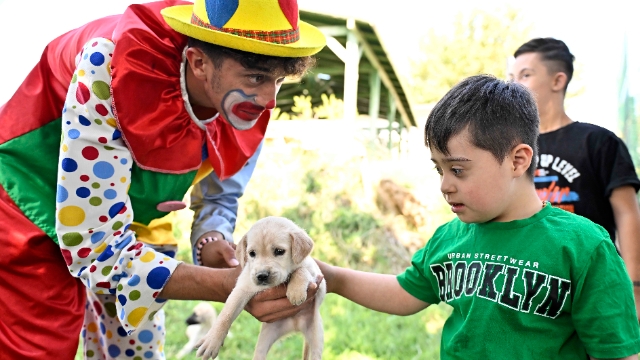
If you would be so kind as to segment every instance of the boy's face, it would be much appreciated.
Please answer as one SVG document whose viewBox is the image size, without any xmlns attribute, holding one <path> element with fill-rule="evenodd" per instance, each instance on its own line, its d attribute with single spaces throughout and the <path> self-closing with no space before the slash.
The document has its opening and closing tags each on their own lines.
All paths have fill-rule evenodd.
<svg viewBox="0 0 640 360">
<path fill-rule="evenodd" d="M 441 178 L 441 191 L 444 197 L 460 220 L 466 223 L 481 223 L 489 221 L 509 221 L 509 191 L 513 177 L 513 168 L 511 163 L 505 159 L 501 165 L 492 154 L 473 145 L 470 141 L 468 130 L 464 130 L 459 134 L 452 137 L 448 143 L 449 156 L 431 148 L 432 160 Z"/>
<path fill-rule="evenodd" d="M 265 110 L 275 108 L 276 102 L 276 96 L 284 80 L 283 71 L 274 71 L 267 69 L 246 69 L 236 60 L 227 57 L 219 68 L 215 67 L 212 61 L 209 62 L 210 66 L 204 67 L 207 74 L 204 86 L 204 92 L 211 106 L 217 109 L 234 128 L 241 130 L 247 130 L 254 126 L 260 116 Z"/>
<path fill-rule="evenodd" d="M 520 55 L 516 58 L 509 75 L 510 79 L 527 87 L 534 93 L 538 108 L 542 112 L 549 103 L 553 94 L 557 92 L 556 86 L 554 86 L 554 74 L 551 73 L 546 65 L 542 60 L 539 54 L 534 52 L 530 53 L 525 53 Z"/>
</svg>

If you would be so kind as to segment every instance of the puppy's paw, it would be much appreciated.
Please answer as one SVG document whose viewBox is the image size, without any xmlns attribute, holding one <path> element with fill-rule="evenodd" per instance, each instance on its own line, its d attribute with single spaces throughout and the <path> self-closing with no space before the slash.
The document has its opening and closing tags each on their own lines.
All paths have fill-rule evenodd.
<svg viewBox="0 0 640 360">
<path fill-rule="evenodd" d="M 210 359 L 215 359 L 217 356 L 223 343 L 223 342 L 218 340 L 213 336 L 207 335 L 196 344 L 197 351 L 196 356 L 200 357 L 204 360 Z"/>
<path fill-rule="evenodd" d="M 303 287 L 298 286 L 298 287 L 290 285 L 287 289 L 287 294 L 286 292 L 287 297 L 292 305 L 296 305 L 297 306 L 303 303 L 307 298 L 307 289 Z"/>
</svg>

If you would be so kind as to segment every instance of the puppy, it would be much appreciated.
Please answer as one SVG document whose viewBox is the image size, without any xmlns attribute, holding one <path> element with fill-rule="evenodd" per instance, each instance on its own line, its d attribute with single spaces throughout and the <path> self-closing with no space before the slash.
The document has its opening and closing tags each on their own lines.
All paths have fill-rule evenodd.
<svg viewBox="0 0 640 360">
<path fill-rule="evenodd" d="M 261 291 L 288 282 L 286 296 L 293 305 L 301 305 L 306 299 L 308 285 L 315 280 L 321 273 L 316 263 L 309 255 L 313 247 L 313 242 L 306 232 L 289 220 L 281 217 L 267 217 L 257 221 L 242 238 L 236 248 L 236 256 L 239 260 L 242 270 L 233 289 L 212 328 L 199 343 L 197 355 L 206 360 L 217 356 L 231 325 L 252 297 Z M 323 348 L 323 329 L 319 308 L 326 293 L 326 284 L 323 279 L 316 293 L 314 305 L 300 312 L 295 316 L 272 323 L 263 323 L 255 350 L 253 360 L 265 359 L 270 348 L 275 341 L 291 332 L 298 331 L 303 333 L 305 340 L 303 359 L 315 360 L 321 359 Z"/>
<path fill-rule="evenodd" d="M 192 314 L 186 321 L 187 325 L 186 334 L 188 338 L 188 341 L 175 357 L 179 360 L 195 349 L 197 342 L 203 338 L 212 326 L 216 318 L 216 311 L 208 302 L 200 302 L 195 306 Z"/>
</svg>

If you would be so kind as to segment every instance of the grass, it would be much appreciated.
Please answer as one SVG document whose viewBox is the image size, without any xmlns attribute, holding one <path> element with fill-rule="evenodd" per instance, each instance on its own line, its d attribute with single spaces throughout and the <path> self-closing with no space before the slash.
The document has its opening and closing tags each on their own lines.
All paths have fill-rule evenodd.
<svg viewBox="0 0 640 360">
<path fill-rule="evenodd" d="M 367 310 L 330 293 L 325 300 L 321 309 L 325 331 L 325 346 L 323 359 L 332 360 L 363 359 L 371 360 L 378 359 L 439 359 L 440 330 L 444 320 L 448 314 L 448 309 L 443 306 L 433 306 L 417 314 L 406 317 L 392 316 Z M 261 324 L 248 313 L 243 312 L 233 324 L 230 331 L 231 335 L 225 342 L 218 359 L 251 359 Z M 165 306 L 167 335 L 165 347 L 167 359 L 171 359 L 186 342 L 184 318 L 190 313 L 192 308 L 197 302 L 187 301 L 171 301 Z M 303 338 L 297 333 L 277 342 L 270 351 L 268 359 L 275 360 L 300 359 L 302 354 Z M 196 359 L 194 351 L 185 359 Z M 223 304 L 213 304 L 219 312 Z"/>
<path fill-rule="evenodd" d="M 288 143 L 266 143 L 253 177 L 241 202 L 235 236 L 240 237 L 256 220 L 269 215 L 287 216 L 308 231 L 316 244 L 312 256 L 332 264 L 367 271 L 394 274 L 402 272 L 409 264 L 416 240 L 422 246 L 437 226 L 452 218 L 438 192 L 437 175 L 427 163 L 425 156 L 392 158 L 385 152 L 370 146 L 367 157 L 350 156 L 338 152 L 330 153 L 304 148 L 294 142 Z M 363 308 L 333 294 L 328 294 L 321 309 L 325 332 L 325 347 L 323 359 L 331 360 L 416 359 L 438 359 L 441 328 L 450 311 L 447 305 L 432 306 L 420 313 L 405 317 L 387 315 Z M 381 178 L 390 178 L 408 188 L 424 203 L 431 216 L 425 227 L 416 230 L 400 216 L 382 213 L 376 206 L 375 197 L 376 186 Z M 261 324 L 244 311 L 232 326 L 230 335 L 217 359 L 251 359 Z M 169 301 L 165 306 L 167 334 L 165 348 L 167 359 L 172 359 L 187 340 L 185 333 L 187 319 L 197 301 Z M 293 335 L 277 342 L 269 353 L 269 360 L 301 359 L 303 340 L 300 335 Z M 175 233 L 180 242 L 179 259 L 191 263 L 189 237 L 192 212 L 187 209 L 178 212 L 175 223 Z M 408 246 L 404 239 L 411 239 L 414 246 Z M 196 359 L 194 351 L 186 359 Z M 215 303 L 218 312 L 224 305 Z M 81 359 L 80 348 L 75 359 Z"/>
</svg>

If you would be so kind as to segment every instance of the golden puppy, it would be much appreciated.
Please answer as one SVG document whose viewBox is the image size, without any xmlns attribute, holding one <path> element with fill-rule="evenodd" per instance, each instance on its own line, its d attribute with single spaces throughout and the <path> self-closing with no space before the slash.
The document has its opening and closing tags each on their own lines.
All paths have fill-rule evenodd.
<svg viewBox="0 0 640 360">
<path fill-rule="evenodd" d="M 286 296 L 293 305 L 301 305 L 306 299 L 308 285 L 316 280 L 321 273 L 316 263 L 309 255 L 313 247 L 313 242 L 306 232 L 289 220 L 281 217 L 266 217 L 256 222 L 236 246 L 236 255 L 242 268 L 235 287 L 228 298 L 213 326 L 203 339 L 199 342 L 197 355 L 206 360 L 217 356 L 232 323 L 243 309 L 251 298 L 261 291 L 288 282 Z M 253 357 L 254 360 L 264 359 L 273 343 L 286 334 L 296 331 L 302 332 L 305 338 L 304 359 L 321 360 L 323 348 L 323 329 L 319 308 L 326 293 L 326 284 L 323 279 L 316 294 L 314 306 L 304 310 L 292 317 L 271 323 L 263 323 Z"/>
<path fill-rule="evenodd" d="M 212 305 L 207 302 L 200 302 L 194 307 L 192 315 L 186 320 L 187 325 L 186 334 L 188 338 L 188 341 L 175 357 L 179 360 L 195 349 L 198 341 L 202 339 L 212 326 L 216 316 L 216 311 Z"/>
</svg>

